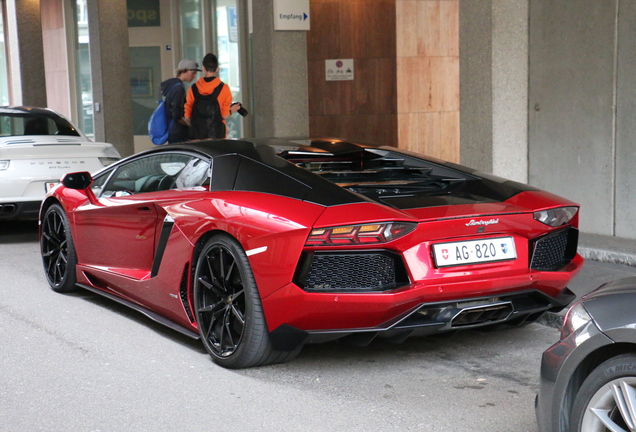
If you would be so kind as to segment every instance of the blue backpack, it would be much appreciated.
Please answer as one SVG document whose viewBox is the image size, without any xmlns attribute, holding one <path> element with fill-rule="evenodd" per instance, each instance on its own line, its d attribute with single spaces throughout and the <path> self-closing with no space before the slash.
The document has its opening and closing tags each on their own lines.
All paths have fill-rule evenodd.
<svg viewBox="0 0 636 432">
<path fill-rule="evenodd" d="M 167 142 L 170 130 L 174 121 L 174 119 L 166 113 L 165 102 L 165 98 L 162 98 L 162 100 L 158 102 L 158 106 L 154 111 L 151 116 L 148 123 L 148 132 L 152 142 L 158 146 Z M 172 88 L 181 83 L 174 83 L 166 92 L 166 96 Z"/>
</svg>

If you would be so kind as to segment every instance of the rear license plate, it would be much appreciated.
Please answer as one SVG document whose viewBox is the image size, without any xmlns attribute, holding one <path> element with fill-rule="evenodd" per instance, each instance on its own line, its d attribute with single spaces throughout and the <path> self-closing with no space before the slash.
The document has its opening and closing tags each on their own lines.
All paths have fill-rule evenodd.
<svg viewBox="0 0 636 432">
<path fill-rule="evenodd" d="M 512 260 L 517 259 L 514 241 L 513 237 L 499 237 L 493 238 L 465 241 L 434 244 L 433 247 L 435 263 L 437 267 L 441 267 L 483 263 Z"/>
<path fill-rule="evenodd" d="M 45 192 L 47 193 L 54 189 L 59 183 L 60 182 L 46 182 L 45 185 Z"/>
</svg>

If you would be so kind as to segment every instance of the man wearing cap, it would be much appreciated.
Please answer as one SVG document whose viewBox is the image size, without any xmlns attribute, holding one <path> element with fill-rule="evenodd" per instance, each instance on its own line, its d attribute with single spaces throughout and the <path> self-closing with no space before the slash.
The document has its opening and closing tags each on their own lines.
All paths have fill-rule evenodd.
<svg viewBox="0 0 636 432">
<path fill-rule="evenodd" d="M 218 57 L 212 53 L 207 53 L 202 61 L 204 75 L 191 86 L 186 97 L 185 108 L 185 117 L 190 126 L 190 139 L 225 138 L 227 134 L 226 120 L 234 113 L 238 112 L 241 108 L 240 103 L 232 104 L 232 94 L 229 86 L 224 84 L 216 75 L 219 68 Z M 214 115 L 211 111 L 219 113 Z M 212 104 L 216 105 L 214 110 Z"/>
<path fill-rule="evenodd" d="M 184 108 L 186 92 L 184 86 L 184 82 L 190 83 L 196 78 L 197 72 L 201 71 L 198 64 L 194 60 L 188 59 L 181 60 L 175 73 L 175 77 L 167 79 L 161 83 L 161 91 L 162 95 L 165 99 L 165 108 L 169 118 L 174 119 L 168 137 L 168 143 L 175 143 L 189 140 L 189 127 L 184 118 Z"/>
</svg>

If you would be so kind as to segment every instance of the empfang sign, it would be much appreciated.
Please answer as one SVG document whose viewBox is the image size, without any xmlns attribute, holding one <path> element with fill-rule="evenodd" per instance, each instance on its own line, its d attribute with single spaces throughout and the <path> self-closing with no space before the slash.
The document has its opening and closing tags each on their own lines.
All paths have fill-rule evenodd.
<svg viewBox="0 0 636 432">
<path fill-rule="evenodd" d="M 466 222 L 466 226 L 486 226 L 490 225 L 497 224 L 499 223 L 499 219 L 481 220 L 474 220 L 474 219 L 467 223 Z"/>
<path fill-rule="evenodd" d="M 298 20 L 303 21 L 307 19 L 308 15 L 304 13 L 302 15 L 300 14 L 281 14 L 283 13 L 279 14 L 279 18 L 282 20 L 286 19 L 287 20 Z"/>
<path fill-rule="evenodd" d="M 306 31 L 310 30 L 310 4 L 309 0 L 273 0 L 274 12 L 274 30 L 281 31 Z"/>
</svg>

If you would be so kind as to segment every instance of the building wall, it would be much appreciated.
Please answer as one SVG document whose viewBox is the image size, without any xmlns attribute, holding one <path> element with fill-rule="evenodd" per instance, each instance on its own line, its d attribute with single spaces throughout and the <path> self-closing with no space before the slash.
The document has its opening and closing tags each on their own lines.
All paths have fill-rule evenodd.
<svg viewBox="0 0 636 432">
<path fill-rule="evenodd" d="M 254 123 L 254 135 L 264 137 L 278 137 L 300 135 L 307 135 L 309 131 L 307 83 L 307 37 L 305 31 L 274 31 L 273 20 L 273 0 L 262 0 L 252 2 L 253 20 L 253 33 L 250 38 L 251 46 L 251 66 L 249 71 L 253 108 L 250 112 L 251 119 Z"/>
<path fill-rule="evenodd" d="M 488 172 L 493 172 L 493 83 L 492 58 L 493 54 L 492 31 L 492 0 L 463 0 L 460 2 L 459 17 L 460 92 L 460 132 L 461 138 L 460 159 L 461 163 Z"/>
<path fill-rule="evenodd" d="M 459 162 L 460 146 L 459 27 L 459 0 L 396 0 L 397 14 L 397 98 L 399 147 L 455 162 Z"/>
<path fill-rule="evenodd" d="M 613 236 L 636 239 L 636 172 L 634 168 L 636 164 L 636 2 L 623 0 L 619 2 L 618 13 L 616 22 L 618 26 L 617 33 L 618 38 L 615 45 L 616 53 L 616 102 L 615 137 L 616 141 L 615 160 L 615 177 L 604 180 L 610 182 L 614 179 L 615 191 L 614 229 Z"/>
<path fill-rule="evenodd" d="M 522 182 L 528 182 L 528 51 L 528 0 L 462 0 L 460 4 L 459 47 L 460 58 L 461 158 L 462 163 L 503 177 Z"/>
<path fill-rule="evenodd" d="M 634 86 L 635 69 L 623 68 L 624 61 L 633 62 L 633 35 L 617 31 L 618 1 L 581 0 L 574 2 L 566 0 L 530 0 L 529 105 L 529 183 L 561 195 L 581 204 L 581 230 L 591 233 L 613 235 L 618 232 L 627 237 L 636 238 L 636 230 L 623 228 L 625 214 L 633 213 L 634 205 L 628 205 L 627 212 L 617 218 L 615 194 L 620 198 L 619 208 L 625 208 L 623 200 L 630 196 L 628 188 L 624 186 L 617 188 L 615 182 L 617 154 L 633 154 L 634 128 L 621 122 L 620 144 L 616 142 L 617 126 L 614 104 L 617 93 L 617 79 L 623 90 Z M 634 177 L 633 169 L 626 167 L 627 159 L 619 162 L 621 178 L 618 183 L 630 183 Z M 635 113 L 630 101 L 619 108 L 620 118 L 633 123 Z M 621 23 L 626 24 L 635 20 L 634 8 L 623 1 L 622 12 L 629 15 L 621 17 Z M 631 44 L 631 51 L 617 53 L 617 47 L 628 48 Z M 620 101 L 627 102 L 622 95 Z"/>
<path fill-rule="evenodd" d="M 333 135 L 380 145 L 393 145 L 455 162 L 459 162 L 459 0 L 311 0 L 312 29 L 308 34 L 307 52 L 309 69 L 309 107 L 310 131 L 312 135 Z M 354 59 L 354 81 L 325 81 L 325 59 Z"/>
<path fill-rule="evenodd" d="M 524 183 L 528 181 L 528 47 L 529 13 L 527 0 L 493 0 L 492 5 L 492 126 L 492 172 L 497 175 Z"/>
<path fill-rule="evenodd" d="M 309 107 L 309 130 L 311 135 L 334 136 L 380 145 L 398 145 L 397 124 L 396 22 L 396 0 L 311 0 L 311 29 L 307 34 L 307 52 Z M 354 59 L 354 81 L 326 81 L 326 59 Z"/>
</svg>

